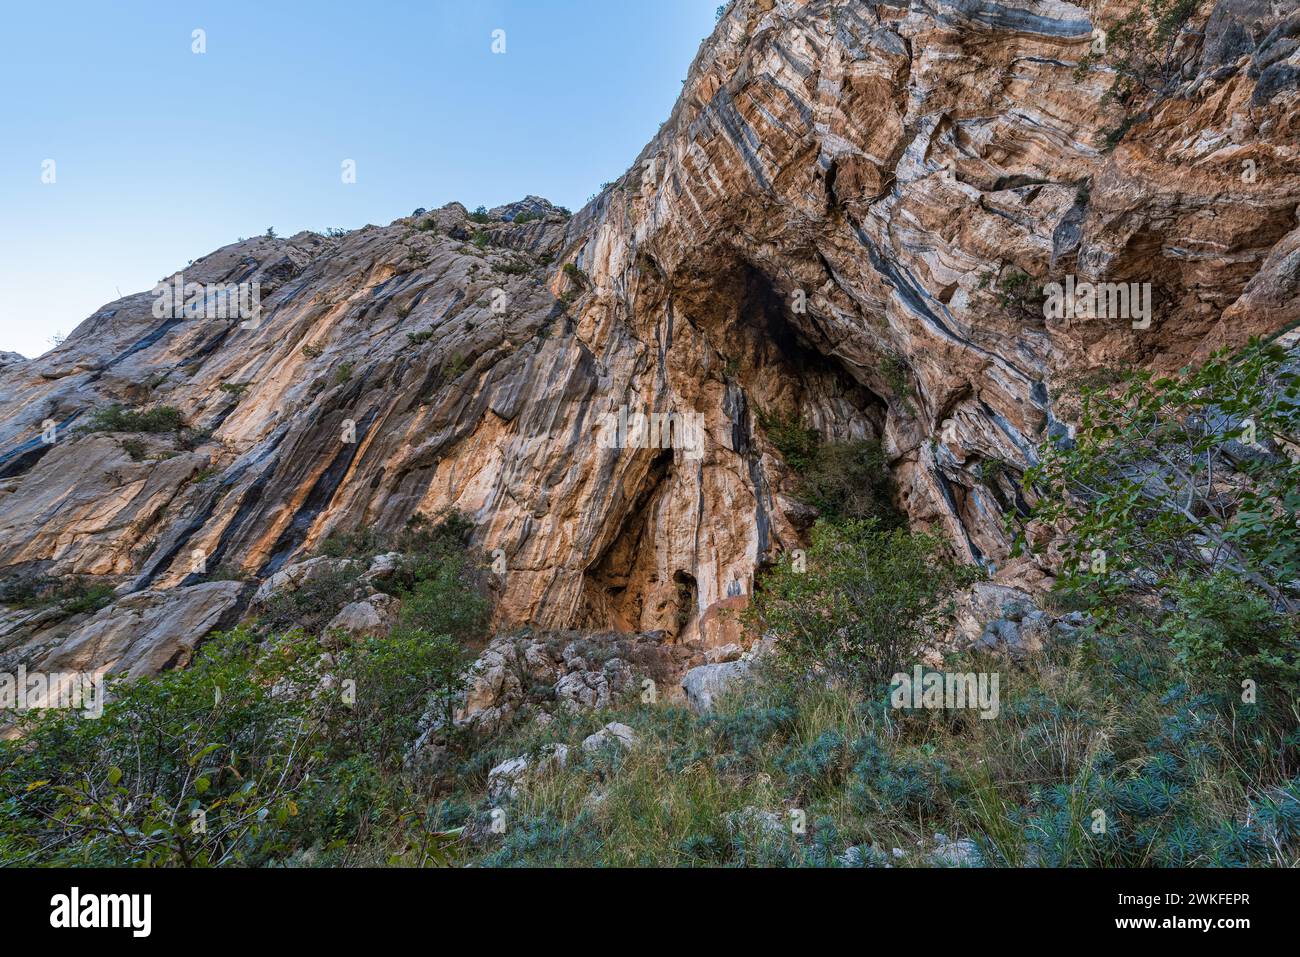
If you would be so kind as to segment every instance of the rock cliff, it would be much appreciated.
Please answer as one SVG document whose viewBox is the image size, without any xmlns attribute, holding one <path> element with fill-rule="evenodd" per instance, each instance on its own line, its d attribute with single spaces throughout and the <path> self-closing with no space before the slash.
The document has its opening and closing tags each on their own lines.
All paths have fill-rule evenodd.
<svg viewBox="0 0 1300 957">
<path fill-rule="evenodd" d="M 707 649 L 735 641 L 734 618 L 763 563 L 800 543 L 813 515 L 791 495 L 791 473 L 761 424 L 770 416 L 798 416 L 828 439 L 882 440 L 904 510 L 916 525 L 941 528 L 963 554 L 1023 583 L 1051 570 L 1008 564 L 1003 513 L 1022 507 L 1016 481 L 1044 439 L 1069 433 L 1069 410 L 1057 398 L 1081 375 L 1122 365 L 1170 368 L 1297 321 L 1300 277 L 1300 17 L 1295 3 L 1237 0 L 1185 5 L 1170 27 L 1134 0 L 1079 6 L 1055 0 L 732 0 L 692 65 L 673 113 L 625 174 L 572 217 L 536 197 L 475 216 L 458 204 L 342 234 L 252 238 L 225 247 L 160 280 L 205 286 L 197 315 L 160 314 L 152 290 L 103 306 L 53 351 L 35 360 L 0 355 L 0 569 L 7 578 L 82 576 L 117 589 L 110 606 L 78 617 L 13 606 L 0 613 L 0 664 L 144 672 L 182 663 L 202 635 L 239 617 L 253 585 L 293 564 L 335 532 L 400 529 L 413 515 L 460 509 L 475 521 L 474 545 L 499 571 L 498 625 L 645 633 Z M 1064 282 L 1150 284 L 1149 314 L 1051 315 L 1039 288 Z M 176 408 L 184 426 L 150 432 L 113 431 L 97 411 Z M 214 285 L 259 283 L 260 313 L 252 322 L 214 307 Z M 671 441 L 636 441 L 637 415 L 669 416 Z M 622 415 L 634 437 L 609 433 Z"/>
</svg>

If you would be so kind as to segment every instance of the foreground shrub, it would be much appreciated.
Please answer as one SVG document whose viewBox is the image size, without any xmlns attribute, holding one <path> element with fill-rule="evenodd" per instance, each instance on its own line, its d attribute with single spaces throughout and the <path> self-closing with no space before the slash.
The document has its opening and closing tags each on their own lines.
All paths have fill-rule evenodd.
<svg viewBox="0 0 1300 957">
<path fill-rule="evenodd" d="M 884 530 L 873 520 L 837 524 L 821 521 L 814 527 L 804 569 L 795 566 L 792 556 L 785 556 L 777 568 L 763 579 L 749 614 L 750 623 L 779 635 L 778 654 L 787 672 L 796 675 L 820 669 L 862 688 L 873 687 L 900 670 L 910 669 L 924 649 L 934 641 L 950 618 L 954 592 L 978 579 L 981 573 L 946 556 L 942 541 L 930 535 L 898 529 Z"/>
<path fill-rule="evenodd" d="M 1074 441 L 1046 445 L 1039 464 L 1025 473 L 1025 492 L 1035 500 L 1031 518 L 1054 531 L 1065 552 L 1065 570 L 1058 583 L 1060 592 L 1113 633 L 1137 641 L 1173 642 L 1187 678 L 1199 688 L 1223 695 L 1239 694 L 1241 679 L 1253 679 L 1284 712 L 1300 690 L 1300 651 L 1296 628 L 1300 583 L 1300 467 L 1285 451 L 1300 433 L 1300 381 L 1285 349 L 1254 342 L 1238 354 L 1218 353 L 1200 367 L 1167 378 L 1136 371 L 1118 381 L 1085 388 Z M 1046 547 L 1045 537 L 1028 528 L 1022 541 Z"/>
</svg>

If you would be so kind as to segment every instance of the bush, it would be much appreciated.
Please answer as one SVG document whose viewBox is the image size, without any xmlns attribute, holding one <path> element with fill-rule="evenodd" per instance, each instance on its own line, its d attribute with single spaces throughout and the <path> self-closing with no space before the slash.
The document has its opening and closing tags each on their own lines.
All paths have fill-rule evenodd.
<svg viewBox="0 0 1300 957">
<path fill-rule="evenodd" d="M 823 517 L 835 519 L 877 520 L 882 528 L 894 528 L 904 524 L 904 517 L 893 504 L 894 488 L 887 461 L 879 441 L 862 440 L 842 443 L 819 444 L 798 479 L 800 492 L 808 503 L 816 507 Z"/>
<path fill-rule="evenodd" d="M 451 709 L 464 693 L 473 642 L 481 638 L 488 613 L 465 554 L 469 523 L 454 513 L 436 525 L 417 521 L 397 538 L 413 550 L 395 578 L 404 602 L 394 634 L 330 648 L 302 629 L 320 629 L 355 590 L 359 561 L 308 580 L 294 593 L 274 597 L 262 624 L 275 626 L 265 637 L 242 628 L 206 641 L 188 668 L 136 680 L 116 679 L 102 719 L 92 722 L 69 712 L 39 711 L 20 714 L 21 739 L 0 742 L 0 863 L 197 866 L 329 860 L 334 863 L 380 860 L 429 864 L 449 862 L 452 837 L 440 828 L 441 815 L 427 812 L 432 781 L 404 762 L 431 709 L 451 730 Z"/>
<path fill-rule="evenodd" d="M 1276 610 L 1264 596 L 1244 590 L 1239 579 L 1223 571 L 1204 578 L 1185 578 L 1170 587 L 1175 606 L 1158 625 L 1158 633 L 1169 642 L 1186 677 L 1194 688 L 1222 693 L 1239 687 L 1247 679 L 1274 688 L 1292 689 L 1300 687 L 1300 662 L 1296 661 L 1300 640 L 1295 619 Z"/>
<path fill-rule="evenodd" d="M 1140 372 L 1084 389 L 1075 440 L 1043 447 L 1039 464 L 1025 473 L 1025 493 L 1035 500 L 1031 517 L 1043 526 L 1061 530 L 1065 564 L 1057 589 L 1112 633 L 1136 640 L 1174 641 L 1189 678 L 1222 694 L 1239 694 L 1238 678 L 1273 682 L 1271 700 L 1281 702 L 1300 693 L 1295 617 L 1300 603 L 1300 538 L 1294 533 L 1300 516 L 1300 470 L 1281 447 L 1300 431 L 1300 380 L 1283 349 L 1254 342 L 1237 354 L 1217 353 L 1199 368 L 1163 378 Z M 1023 531 L 1017 547 L 1028 544 Z"/>
<path fill-rule="evenodd" d="M 758 420 L 768 439 L 778 450 L 787 464 L 797 473 L 806 469 L 811 465 L 820 443 L 820 437 L 816 429 L 803 426 L 797 414 L 786 416 L 766 413 L 760 410 L 757 416 Z"/>
<path fill-rule="evenodd" d="M 893 505 L 894 489 L 887 458 L 877 440 L 859 440 L 844 442 L 822 442 L 816 429 L 804 426 L 797 415 L 784 416 L 760 412 L 757 418 L 768 439 L 778 450 L 794 475 L 798 495 L 827 519 L 877 519 L 883 527 L 895 527 L 904 523 L 904 517 Z"/>
<path fill-rule="evenodd" d="M 203 648 L 190 668 L 139 681 L 116 680 L 102 718 L 94 722 L 64 711 L 28 712 L 22 723 L 24 738 L 0 744 L 0 809 L 0 858 L 3 862 L 101 866 L 216 865 L 254 861 L 276 827 L 298 812 L 294 797 L 318 761 L 309 744 L 323 716 L 310 713 L 311 698 L 300 694 L 271 695 L 279 681 L 306 682 L 302 656 L 253 655 L 252 635 L 238 631 Z"/>
<path fill-rule="evenodd" d="M 795 676 L 821 669 L 860 688 L 871 688 L 915 664 L 922 650 L 934 641 L 950 617 L 952 593 L 978 579 L 979 571 L 946 558 L 942 541 L 933 536 L 899 529 L 885 530 L 875 520 L 832 523 L 820 520 L 814 528 L 804 571 L 797 568 L 789 555 L 760 584 L 749 613 L 751 624 L 776 634 L 778 655 L 787 672 Z"/>
<path fill-rule="evenodd" d="M 359 563 L 350 563 L 318 572 L 302 581 L 294 591 L 276 591 L 264 602 L 259 621 L 270 631 L 281 631 L 299 627 L 308 635 L 319 635 L 346 604 L 360 597 L 359 576 L 366 569 Z"/>
<path fill-rule="evenodd" d="M 159 406 L 146 410 L 131 410 L 117 403 L 104 409 L 97 410 L 93 415 L 87 427 L 89 431 L 162 433 L 177 432 L 185 427 L 184 418 L 178 409 L 168 406 Z"/>
<path fill-rule="evenodd" d="M 23 608 L 57 608 L 69 615 L 96 611 L 112 602 L 115 590 L 112 585 L 104 583 L 88 583 L 82 578 L 74 576 L 60 579 L 47 577 L 27 578 L 18 577 L 0 583 L 0 603 Z"/>
</svg>

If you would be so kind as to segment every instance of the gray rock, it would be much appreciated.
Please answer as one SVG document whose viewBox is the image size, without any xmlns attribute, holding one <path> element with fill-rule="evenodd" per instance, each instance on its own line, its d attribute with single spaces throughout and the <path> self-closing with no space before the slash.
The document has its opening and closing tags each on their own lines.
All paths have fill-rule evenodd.
<svg viewBox="0 0 1300 957">
<path fill-rule="evenodd" d="M 529 767 L 529 759 L 525 756 L 518 756 L 502 762 L 491 769 L 488 776 L 488 798 L 494 803 L 498 803 L 504 798 L 514 800 L 517 796 L 519 786 L 527 772 Z"/>
<path fill-rule="evenodd" d="M 357 637 L 376 637 L 388 634 L 396 620 L 399 602 L 391 596 L 383 594 L 376 594 L 364 600 L 345 605 L 326 627 L 326 631 L 339 630 Z"/>
<path fill-rule="evenodd" d="M 294 592 L 308 581 L 337 569 L 346 567 L 351 563 L 347 560 L 328 557 L 318 557 L 289 565 L 264 580 L 259 587 L 253 597 L 253 605 L 262 604 L 277 592 Z"/>
<path fill-rule="evenodd" d="M 592 753 L 611 748 L 617 750 L 632 750 L 638 742 L 638 737 L 632 728 L 624 724 L 612 722 L 605 726 L 599 731 L 585 738 L 582 744 L 582 749 L 586 752 Z"/>
<path fill-rule="evenodd" d="M 882 868 L 892 868 L 892 864 L 886 854 L 876 846 L 867 846 L 855 845 L 848 848 L 836 858 L 838 865 L 847 868 L 863 868 L 867 867 Z"/>
<path fill-rule="evenodd" d="M 700 666 L 690 669 L 684 676 L 681 683 L 689 707 L 698 714 L 703 714 L 711 711 L 720 697 L 750 677 L 752 670 L 752 662 L 738 660 Z"/>
<path fill-rule="evenodd" d="M 713 664 L 729 662 L 739 660 L 743 654 L 743 649 L 739 644 L 731 643 L 722 646 L 706 650 L 705 655 L 707 663 Z"/>
<path fill-rule="evenodd" d="M 929 862 L 935 867 L 984 867 L 984 861 L 975 842 L 968 838 L 953 842 L 945 840 L 929 857 Z M 944 835 L 936 835 L 937 839 Z"/>
</svg>

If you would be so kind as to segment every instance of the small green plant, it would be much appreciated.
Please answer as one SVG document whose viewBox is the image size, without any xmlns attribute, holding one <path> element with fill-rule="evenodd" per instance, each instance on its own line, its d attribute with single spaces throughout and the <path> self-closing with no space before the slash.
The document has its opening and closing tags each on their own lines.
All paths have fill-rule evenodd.
<svg viewBox="0 0 1300 957">
<path fill-rule="evenodd" d="M 515 258 L 503 263 L 494 263 L 491 268 L 496 272 L 507 275 L 524 275 L 531 271 L 531 268 L 527 262 L 520 258 Z"/>
<path fill-rule="evenodd" d="M 351 379 L 355 366 L 354 362 L 349 360 L 343 362 L 334 370 L 333 381 L 335 385 L 341 385 L 347 382 Z"/>
<path fill-rule="evenodd" d="M 170 406 L 158 406 L 145 410 L 135 410 L 116 404 L 104 409 L 97 410 L 92 417 L 86 431 L 163 433 L 176 432 L 186 427 L 184 417 L 178 409 Z"/>
<path fill-rule="evenodd" d="M 317 346 L 310 344 L 303 344 L 301 351 L 303 355 L 309 359 L 315 359 L 323 355 L 323 349 Z"/>
<path fill-rule="evenodd" d="M 491 222 L 491 218 L 486 208 L 480 205 L 473 212 L 468 215 L 470 221 L 481 225 Z"/>
<path fill-rule="evenodd" d="M 148 448 L 144 442 L 138 439 L 127 439 L 122 441 L 121 445 L 123 449 L 133 461 L 141 461 L 146 457 Z"/>
<path fill-rule="evenodd" d="M 760 409 L 757 413 L 758 422 L 769 440 L 775 446 L 791 469 L 798 472 L 810 466 L 820 443 L 820 437 L 816 429 L 804 426 L 796 412 L 787 416 L 776 413 L 767 413 Z"/>
<path fill-rule="evenodd" d="M 906 408 L 911 408 L 910 400 L 913 394 L 910 376 L 910 369 L 905 358 L 900 354 L 893 351 L 884 355 L 879 368 L 882 376 L 890 390 Z"/>
<path fill-rule="evenodd" d="M 443 376 L 444 380 L 449 382 L 457 379 L 467 371 L 469 367 L 468 363 L 464 356 L 458 353 L 449 358 L 443 368 Z"/>
</svg>

